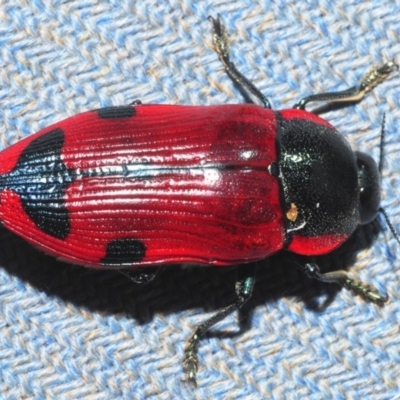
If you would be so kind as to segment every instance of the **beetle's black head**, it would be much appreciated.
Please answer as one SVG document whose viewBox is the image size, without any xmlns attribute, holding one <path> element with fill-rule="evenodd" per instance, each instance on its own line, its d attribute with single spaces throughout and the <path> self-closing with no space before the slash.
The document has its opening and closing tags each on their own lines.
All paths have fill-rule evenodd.
<svg viewBox="0 0 400 400">
<path fill-rule="evenodd" d="M 364 153 L 356 152 L 356 156 L 358 169 L 359 202 L 359 212 L 360 224 L 366 224 L 374 220 L 379 210 L 381 197 L 380 196 L 380 176 L 377 164 L 375 162 L 371 157 Z"/>
</svg>

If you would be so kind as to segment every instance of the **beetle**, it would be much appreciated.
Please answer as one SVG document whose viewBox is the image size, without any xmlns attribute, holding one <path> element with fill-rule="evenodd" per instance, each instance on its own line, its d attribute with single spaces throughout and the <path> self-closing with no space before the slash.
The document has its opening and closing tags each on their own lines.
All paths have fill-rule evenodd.
<svg viewBox="0 0 400 400">
<path fill-rule="evenodd" d="M 368 154 L 352 151 L 348 143 L 329 122 L 304 109 L 307 104 L 315 101 L 344 102 L 359 100 L 398 67 L 392 60 L 368 73 L 359 86 L 340 92 L 318 94 L 306 97 L 291 109 L 273 112 L 267 99 L 230 61 L 227 32 L 220 20 L 210 17 L 216 50 L 229 76 L 244 89 L 261 101 L 262 106 L 253 104 L 204 106 L 145 105 L 138 101 L 126 106 L 104 108 L 80 114 L 50 126 L 0 152 L 0 220 L 5 227 L 42 250 L 65 261 L 91 267 L 134 271 L 129 274 L 135 282 L 150 281 L 155 275 L 146 272 L 146 267 L 182 263 L 222 266 L 245 264 L 236 283 L 237 300 L 199 326 L 185 348 L 184 365 L 189 380 L 195 382 L 198 365 L 197 351 L 200 340 L 211 326 L 242 306 L 251 296 L 258 262 L 280 250 L 310 256 L 327 254 L 346 241 L 358 225 L 371 222 L 379 211 L 383 213 L 395 237 L 400 240 L 380 205 L 380 169 Z M 322 274 L 316 264 L 294 262 L 310 277 L 339 284 L 370 301 L 381 303 L 387 299 L 368 284 L 352 280 L 344 270 Z"/>
</svg>

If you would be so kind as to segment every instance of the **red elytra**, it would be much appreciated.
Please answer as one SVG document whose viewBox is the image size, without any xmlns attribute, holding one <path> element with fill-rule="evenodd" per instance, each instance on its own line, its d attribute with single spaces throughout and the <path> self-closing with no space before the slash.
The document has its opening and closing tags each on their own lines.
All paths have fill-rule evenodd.
<svg viewBox="0 0 400 400">
<path fill-rule="evenodd" d="M 83 113 L 53 125 L 4 150 L 0 155 L 1 191 L 0 218 L 5 227 L 46 252 L 70 262 L 95 267 L 128 267 L 183 262 L 223 265 L 230 265 L 262 259 L 283 248 L 285 243 L 285 225 L 278 180 L 269 170 L 272 163 L 277 162 L 277 112 L 258 106 L 245 104 L 199 107 L 191 106 L 139 105 L 109 108 Z M 305 238 L 294 236 L 286 248 L 303 254 L 323 254 L 339 246 L 349 235 L 338 234 Z M 325 120 L 303 110 L 286 110 L 279 113 L 284 120 L 304 119 L 333 129 Z"/>
</svg>

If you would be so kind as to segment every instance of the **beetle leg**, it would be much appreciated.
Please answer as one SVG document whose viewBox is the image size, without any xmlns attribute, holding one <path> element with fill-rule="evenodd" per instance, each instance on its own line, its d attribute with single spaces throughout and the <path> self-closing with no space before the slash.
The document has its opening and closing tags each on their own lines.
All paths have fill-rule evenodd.
<svg viewBox="0 0 400 400">
<path fill-rule="evenodd" d="M 390 61 L 382 65 L 372 69 L 364 75 L 358 87 L 352 87 L 346 90 L 335 92 L 317 94 L 308 96 L 304 98 L 292 108 L 299 109 L 305 109 L 306 104 L 319 101 L 336 102 L 353 102 L 361 100 L 367 92 L 371 91 L 376 86 L 387 78 L 391 72 L 400 68 L 394 61 Z"/>
<path fill-rule="evenodd" d="M 150 282 L 154 279 L 157 274 L 159 270 L 159 268 L 153 268 L 145 267 L 147 268 L 131 269 L 122 269 L 116 270 L 119 272 L 123 275 L 128 278 L 132 281 L 137 284 L 146 284 Z"/>
<path fill-rule="evenodd" d="M 345 287 L 348 290 L 352 291 L 356 295 L 360 295 L 364 300 L 370 301 L 374 303 L 381 304 L 388 300 L 388 296 L 380 294 L 375 288 L 363 282 L 355 280 L 349 277 L 348 273 L 344 270 L 340 270 L 326 273 L 321 273 L 319 268 L 317 264 L 311 263 L 307 263 L 300 268 L 311 278 L 330 283 L 333 282 Z"/>
<path fill-rule="evenodd" d="M 235 311 L 240 309 L 247 301 L 251 297 L 255 281 L 257 263 L 253 263 L 245 266 L 238 272 L 243 274 L 243 276 L 239 276 L 235 285 L 237 298 L 236 301 L 220 311 L 197 327 L 195 332 L 189 340 L 185 349 L 183 363 L 184 369 L 187 375 L 187 380 L 196 385 L 196 375 L 198 368 L 198 348 L 200 340 L 203 339 L 207 331 L 214 325 Z"/>
<path fill-rule="evenodd" d="M 228 37 L 226 29 L 219 17 L 215 19 L 209 15 L 208 19 L 212 22 L 213 40 L 216 47 L 216 52 L 218 53 L 219 57 L 223 64 L 226 72 L 233 81 L 243 88 L 246 89 L 262 102 L 265 108 L 272 108 L 268 100 L 255 85 L 239 72 L 235 65 L 230 60 Z"/>
</svg>

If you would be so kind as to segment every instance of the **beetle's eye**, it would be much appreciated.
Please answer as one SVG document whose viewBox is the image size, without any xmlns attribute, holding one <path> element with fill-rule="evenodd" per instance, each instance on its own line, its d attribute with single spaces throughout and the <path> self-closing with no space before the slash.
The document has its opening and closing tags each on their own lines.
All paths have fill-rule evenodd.
<svg viewBox="0 0 400 400">
<path fill-rule="evenodd" d="M 359 200 L 359 206 L 360 224 L 366 224 L 372 221 L 376 216 L 379 210 L 380 202 L 380 176 L 377 165 L 371 157 L 364 153 L 356 152 L 357 163 L 358 167 Z"/>
</svg>

